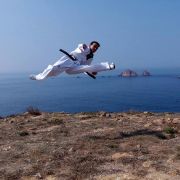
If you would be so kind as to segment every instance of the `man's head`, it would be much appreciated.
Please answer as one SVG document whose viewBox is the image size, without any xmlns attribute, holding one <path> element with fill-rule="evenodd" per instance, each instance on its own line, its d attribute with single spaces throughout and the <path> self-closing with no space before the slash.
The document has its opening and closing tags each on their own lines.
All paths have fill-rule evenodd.
<svg viewBox="0 0 180 180">
<path fill-rule="evenodd" d="M 90 44 L 90 49 L 91 49 L 94 54 L 100 46 L 100 44 L 96 41 L 92 41 Z"/>
</svg>

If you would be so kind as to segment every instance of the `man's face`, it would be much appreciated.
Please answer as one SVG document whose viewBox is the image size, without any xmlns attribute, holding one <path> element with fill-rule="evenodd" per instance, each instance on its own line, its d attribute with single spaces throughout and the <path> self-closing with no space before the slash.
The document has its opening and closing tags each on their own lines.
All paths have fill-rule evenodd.
<svg viewBox="0 0 180 180">
<path fill-rule="evenodd" d="M 94 42 L 91 46 L 90 44 L 90 49 L 91 49 L 93 53 L 95 53 L 99 47 L 99 45 L 95 43 Z"/>
</svg>

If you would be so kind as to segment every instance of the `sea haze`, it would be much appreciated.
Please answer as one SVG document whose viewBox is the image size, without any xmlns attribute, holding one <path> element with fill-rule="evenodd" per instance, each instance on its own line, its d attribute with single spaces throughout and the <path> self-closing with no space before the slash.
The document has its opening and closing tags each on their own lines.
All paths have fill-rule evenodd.
<svg viewBox="0 0 180 180">
<path fill-rule="evenodd" d="M 91 79 L 85 75 L 81 76 L 61 76 L 41 81 L 33 81 L 29 79 L 27 74 L 15 74 L 9 75 L 5 74 L 1 74 L 0 79 L 0 116 L 4 116 L 14 114 L 25 112 L 27 107 L 32 106 L 37 108 L 41 111 L 54 112 L 59 112 L 63 111 L 72 113 L 86 111 L 84 112 L 98 111 L 119 112 L 132 110 L 135 111 L 169 112 L 180 112 L 180 80 L 174 75 L 159 75 L 148 77 L 124 78 L 116 76 L 118 75 L 108 76 L 98 76 L 96 80 Z"/>
</svg>

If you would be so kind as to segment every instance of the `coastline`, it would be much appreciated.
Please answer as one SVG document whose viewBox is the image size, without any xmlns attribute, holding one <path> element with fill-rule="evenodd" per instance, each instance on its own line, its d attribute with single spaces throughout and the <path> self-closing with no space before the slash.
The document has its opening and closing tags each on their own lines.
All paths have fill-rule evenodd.
<svg viewBox="0 0 180 180">
<path fill-rule="evenodd" d="M 176 179 L 180 178 L 180 113 L 163 113 L 141 112 L 122 112 L 118 113 L 100 112 L 95 112 L 87 113 L 83 112 L 74 114 L 61 112 L 55 113 L 38 112 L 34 110 L 28 112 L 10 117 L 3 118 L 0 122 L 0 133 L 1 141 L 0 150 L 0 157 L 1 161 L 0 168 L 0 178 L 5 179 L 84 179 L 123 179 Z"/>
</svg>

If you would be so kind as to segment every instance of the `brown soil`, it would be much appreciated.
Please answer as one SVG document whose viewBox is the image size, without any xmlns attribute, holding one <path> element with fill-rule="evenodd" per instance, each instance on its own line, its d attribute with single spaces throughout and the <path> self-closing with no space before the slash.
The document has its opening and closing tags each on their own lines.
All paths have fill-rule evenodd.
<svg viewBox="0 0 180 180">
<path fill-rule="evenodd" d="M 164 113 L 135 112 L 117 113 L 95 112 L 97 113 L 80 113 L 76 114 L 58 113 L 44 113 L 35 116 L 29 113 L 4 118 L 0 120 L 0 179 L 5 180 L 11 180 L 15 179 L 26 180 L 46 179 L 47 180 L 88 179 L 111 180 L 142 180 L 146 179 L 151 180 L 176 180 L 180 179 L 180 114 Z"/>
</svg>

